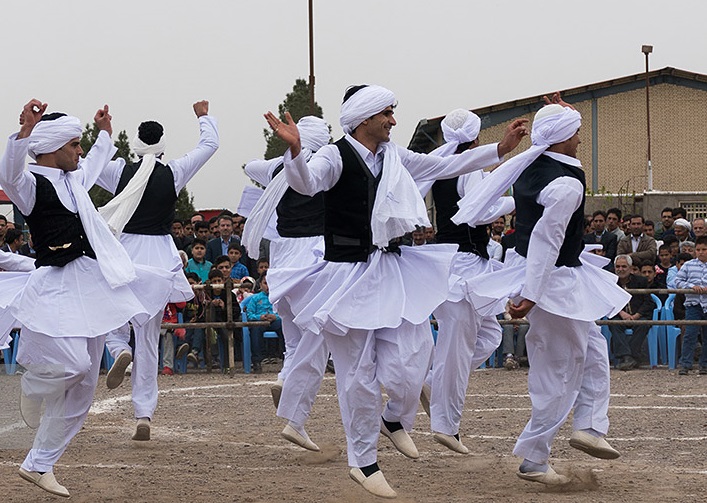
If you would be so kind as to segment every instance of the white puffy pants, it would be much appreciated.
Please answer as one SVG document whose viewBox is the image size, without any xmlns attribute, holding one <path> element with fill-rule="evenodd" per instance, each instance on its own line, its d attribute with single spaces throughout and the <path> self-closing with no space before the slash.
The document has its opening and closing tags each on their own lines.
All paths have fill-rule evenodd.
<svg viewBox="0 0 707 503">
<path fill-rule="evenodd" d="M 430 365 L 433 342 L 428 321 L 416 326 L 405 321 L 397 328 L 387 328 L 369 331 L 352 329 L 343 336 L 323 332 L 325 339 L 333 358 L 336 370 L 336 381 L 342 420 L 347 439 L 348 464 L 353 467 L 363 467 L 377 462 L 377 444 L 380 432 L 382 401 L 381 385 L 386 389 L 389 399 L 382 413 L 384 420 L 392 422 L 400 422 L 406 431 L 412 430 L 419 403 L 419 398 L 425 375 Z"/>
<path fill-rule="evenodd" d="M 132 389 L 132 399 L 136 418 L 146 417 L 151 419 L 157 406 L 158 394 L 157 376 L 158 372 L 160 330 L 163 314 L 162 312 L 141 326 L 134 325 L 135 339 L 135 347 L 131 377 Z M 130 350 L 129 342 L 130 336 L 129 327 L 126 325 L 120 329 L 110 332 L 106 339 L 106 344 L 112 356 L 116 357 L 124 350 Z"/>
<path fill-rule="evenodd" d="M 438 324 L 438 334 L 433 359 L 432 368 L 427 377 L 427 382 L 431 390 L 430 404 L 431 424 L 432 431 L 450 435 L 458 435 L 471 370 L 477 368 L 490 357 L 500 344 L 502 334 L 500 325 L 494 317 L 482 317 L 477 314 L 469 303 L 464 300 L 457 302 L 446 301 L 435 310 L 434 314 Z"/>
<path fill-rule="evenodd" d="M 63 453 L 71 440 L 80 430 L 88 414 L 95 393 L 106 336 L 92 337 L 52 337 L 34 332 L 23 326 L 16 360 L 28 370 L 22 377 L 21 384 L 23 393 L 31 399 L 45 401 L 45 409 L 32 447 L 22 464 L 22 468 L 30 471 L 49 472 Z"/>
<path fill-rule="evenodd" d="M 577 430 L 591 428 L 602 434 L 606 434 L 609 426 L 608 409 L 610 392 L 608 352 L 606 342 L 595 322 L 578 321 L 552 314 L 535 305 L 527 316 L 530 327 L 525 339 L 530 366 L 528 377 L 529 392 L 532 404 L 532 415 L 524 430 L 519 437 L 514 449 L 514 454 L 539 464 L 548 463 L 553 439 L 571 411 L 574 412 L 573 428 Z"/>
</svg>

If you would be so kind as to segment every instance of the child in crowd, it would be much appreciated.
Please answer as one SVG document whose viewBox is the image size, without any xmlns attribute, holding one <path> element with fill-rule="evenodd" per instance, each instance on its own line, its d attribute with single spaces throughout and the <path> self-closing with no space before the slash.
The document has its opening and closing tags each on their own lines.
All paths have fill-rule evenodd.
<svg viewBox="0 0 707 503">
<path fill-rule="evenodd" d="M 278 337 L 278 351 L 281 357 L 284 350 L 284 341 L 280 316 L 275 313 L 272 305 L 269 300 L 269 289 L 267 283 L 267 271 L 263 270 L 258 281 L 260 288 L 260 292 L 247 299 L 246 304 L 246 316 L 249 321 L 268 321 L 270 325 L 264 326 L 250 327 L 250 332 L 252 360 L 252 367 L 253 373 L 262 373 L 263 345 L 263 333 L 267 331 L 273 331 L 277 333 Z"/>
<path fill-rule="evenodd" d="M 184 272 L 190 273 L 194 273 L 198 275 L 201 282 L 206 282 L 208 279 L 208 274 L 213 264 L 205 259 L 206 251 L 206 241 L 201 238 L 195 238 L 192 243 L 191 254 L 192 252 L 192 257 L 188 262 Z"/>
<path fill-rule="evenodd" d="M 211 305 L 213 308 L 213 317 L 212 321 L 219 322 L 223 322 L 227 321 L 227 294 L 232 294 L 232 321 L 241 321 L 241 309 L 235 295 L 224 288 L 214 287 L 213 285 L 223 285 L 227 276 L 230 272 L 230 262 L 227 256 L 220 256 L 215 259 L 215 267 L 209 274 L 208 284 L 212 285 L 211 293 Z M 225 353 L 225 349 L 227 345 L 228 330 L 224 328 L 217 328 L 216 332 L 218 336 L 218 342 L 222 349 L 220 353 L 224 359 L 221 362 L 221 368 L 225 370 L 228 364 L 228 357 Z M 240 340 L 242 331 L 239 327 L 234 330 L 234 340 Z"/>
<path fill-rule="evenodd" d="M 235 291 L 236 297 L 239 303 L 242 304 L 244 300 L 255 294 L 254 293 L 255 281 L 251 276 L 246 276 L 241 279 L 240 285 Z"/>
<path fill-rule="evenodd" d="M 664 244 L 659 247 L 658 252 L 658 256 L 659 262 L 656 266 L 656 281 L 667 286 L 667 277 L 668 271 L 672 265 L 671 258 L 672 258 L 669 245 Z"/>
<path fill-rule="evenodd" d="M 231 243 L 228 247 L 228 257 L 230 261 L 231 267 L 230 277 L 233 279 L 240 279 L 246 276 L 248 276 L 249 272 L 246 266 L 240 262 L 242 254 L 241 249 L 239 244 L 235 243 Z"/>
<path fill-rule="evenodd" d="M 269 263 L 268 259 L 262 258 L 260 258 L 257 262 L 257 268 L 258 280 L 263 276 L 264 276 L 266 272 L 269 268 Z"/>
<path fill-rule="evenodd" d="M 163 370 L 162 375 L 173 375 L 174 363 L 174 358 L 178 359 L 186 356 L 189 351 L 189 345 L 185 342 L 186 330 L 183 328 L 175 329 L 161 329 Z M 162 323 L 179 323 L 178 313 L 183 310 L 186 305 L 185 301 L 178 303 L 170 303 L 165 307 Z M 174 336 L 180 341 L 175 356 L 174 341 Z"/>
<path fill-rule="evenodd" d="M 206 295 L 204 289 L 194 289 L 194 299 L 187 302 L 183 313 L 185 323 L 200 323 L 205 321 L 206 308 L 210 299 Z M 188 361 L 193 364 L 196 369 L 200 366 L 200 355 L 203 359 L 205 332 L 204 328 L 188 328 L 186 331 L 186 342 L 190 345 L 191 350 L 187 357 Z M 202 282 L 198 274 L 193 272 L 186 273 L 187 279 L 192 286 L 201 284 Z"/>
<path fill-rule="evenodd" d="M 674 280 L 676 288 L 687 289 L 692 289 L 695 294 L 685 294 L 685 320 L 707 320 L 707 236 L 697 237 L 695 249 L 697 258 L 685 262 L 679 270 Z M 699 361 L 699 375 L 707 375 L 707 350 L 704 326 L 692 325 L 686 325 L 685 328 L 681 354 L 679 375 L 687 375 L 693 364 L 695 348 L 697 343 L 698 333 L 700 333 L 703 345 Z"/>
</svg>

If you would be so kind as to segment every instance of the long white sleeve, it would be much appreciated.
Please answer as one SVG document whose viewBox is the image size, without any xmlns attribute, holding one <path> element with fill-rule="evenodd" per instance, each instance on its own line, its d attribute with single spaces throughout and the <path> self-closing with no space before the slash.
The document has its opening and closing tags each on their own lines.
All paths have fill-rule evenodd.
<svg viewBox="0 0 707 503">
<path fill-rule="evenodd" d="M 214 154 L 219 146 L 219 139 L 216 119 L 210 115 L 199 116 L 200 132 L 200 138 L 198 144 L 193 150 L 179 158 L 172 160 L 167 163 L 174 173 L 175 187 L 175 192 L 178 193 L 198 171 Z"/>
<path fill-rule="evenodd" d="M 111 139 L 110 135 L 105 131 L 100 131 L 94 144 L 84 158 L 80 160 L 77 172 L 81 177 L 81 182 L 85 189 L 89 190 L 96 184 L 98 179 L 103 171 L 110 163 L 117 150 Z"/>
<path fill-rule="evenodd" d="M 283 156 L 267 160 L 263 160 L 259 159 L 253 160 L 247 163 L 244 169 L 246 175 L 252 180 L 266 188 L 272 180 L 274 171 L 283 161 Z"/>
<path fill-rule="evenodd" d="M 560 249 L 565 238 L 567 227 L 572 215 L 581 204 L 584 191 L 581 183 L 576 179 L 569 177 L 561 177 L 554 180 L 543 189 L 538 196 L 537 203 L 545 207 L 541 217 L 533 229 L 529 242 L 527 258 L 525 284 L 521 292 L 523 298 L 536 302 L 542 295 L 545 290 L 545 283 L 553 269 L 558 258 Z"/>
<path fill-rule="evenodd" d="M 484 169 L 502 161 L 498 156 L 497 144 L 490 144 L 477 147 L 445 158 L 431 155 L 416 153 L 402 147 L 398 146 L 398 151 L 403 165 L 410 173 L 418 185 L 423 181 L 432 181 L 453 178 L 468 173 Z"/>
</svg>

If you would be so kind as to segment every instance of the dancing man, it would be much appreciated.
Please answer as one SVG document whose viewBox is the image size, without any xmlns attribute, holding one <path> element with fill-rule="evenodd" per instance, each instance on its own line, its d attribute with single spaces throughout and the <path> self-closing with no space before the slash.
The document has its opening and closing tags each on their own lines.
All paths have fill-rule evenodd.
<svg viewBox="0 0 707 503">
<path fill-rule="evenodd" d="M 169 273 L 173 279 L 173 285 L 168 293 L 170 303 L 184 302 L 193 298 L 193 292 L 183 272 L 183 266 L 170 232 L 179 192 L 218 149 L 219 141 L 215 118 L 208 115 L 209 101 L 198 101 L 192 106 L 201 126 L 199 144 L 190 152 L 179 158 L 162 164 L 162 157 L 165 150 L 165 142 L 162 125 L 154 121 L 140 123 L 132 148 L 141 159 L 136 163 L 127 164 L 121 159 L 111 162 L 98 178 L 97 184 L 117 196 L 99 210 L 135 263 L 160 268 Z M 123 380 L 127 366 L 132 362 L 132 398 L 137 422 L 133 440 L 145 441 L 150 439 L 150 425 L 158 400 L 158 388 L 157 381 L 160 331 L 162 312 L 144 325 L 135 327 L 135 353 L 134 358 L 129 345 L 130 331 L 127 325 L 108 334 L 106 344 L 115 361 L 108 374 L 106 383 L 109 389 L 117 388 Z"/>
</svg>

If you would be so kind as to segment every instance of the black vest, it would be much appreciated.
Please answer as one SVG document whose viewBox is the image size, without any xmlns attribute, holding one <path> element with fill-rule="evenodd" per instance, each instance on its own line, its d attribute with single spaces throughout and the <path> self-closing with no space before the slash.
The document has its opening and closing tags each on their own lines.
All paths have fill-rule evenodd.
<svg viewBox="0 0 707 503">
<path fill-rule="evenodd" d="M 436 220 L 437 228 L 436 239 L 437 243 L 450 243 L 459 245 L 459 251 L 473 253 L 485 259 L 489 259 L 487 247 L 489 240 L 488 225 L 480 225 L 474 228 L 465 224 L 457 225 L 452 222 L 451 218 L 459 209 L 458 202 L 461 198 L 457 189 L 458 177 L 452 179 L 435 181 L 432 187 L 432 194 L 436 211 Z"/>
<path fill-rule="evenodd" d="M 78 257 L 85 256 L 96 259 L 96 256 L 87 238 L 79 215 L 68 210 L 61 202 L 52 183 L 46 177 L 32 172 L 36 180 L 36 201 L 34 207 L 29 215 L 23 215 L 29 226 L 36 254 L 35 266 L 55 266 L 62 267 Z"/>
<path fill-rule="evenodd" d="M 528 245 L 533 228 L 542 215 L 544 207 L 536 203 L 537 195 L 551 182 L 557 178 L 566 176 L 574 178 L 580 181 L 586 190 L 585 174 L 581 168 L 559 162 L 546 155 L 540 155 L 521 175 L 513 186 L 516 209 L 516 245 L 515 250 L 522 256 L 527 257 Z M 584 193 L 580 206 L 571 216 L 561 248 L 555 265 L 573 267 L 581 265 L 579 256 L 584 246 L 583 240 L 584 230 Z"/>
<path fill-rule="evenodd" d="M 302 237 L 320 236 L 324 234 L 324 195 L 320 192 L 311 197 L 303 195 L 288 187 L 285 193 L 276 208 L 278 218 L 277 231 L 280 236 L 293 238 Z M 283 169 L 284 164 L 280 164 L 273 173 L 273 178 Z"/>
<path fill-rule="evenodd" d="M 175 218 L 175 209 L 177 198 L 174 183 L 174 175 L 169 167 L 157 161 L 150 176 L 142 198 L 135 211 L 124 229 L 124 233 L 151 235 L 168 235 L 171 231 L 171 226 Z M 140 167 L 142 160 L 135 163 L 127 164 L 124 168 L 115 194 L 118 195 L 124 189 Z"/>
<path fill-rule="evenodd" d="M 335 185 L 324 193 L 325 215 L 324 235 L 325 239 L 325 260 L 335 262 L 366 262 L 370 253 L 377 248 L 373 246 L 370 224 L 377 189 L 382 173 L 374 177 L 356 150 L 343 138 L 334 143 L 339 150 L 343 165 L 341 176 Z"/>
</svg>

